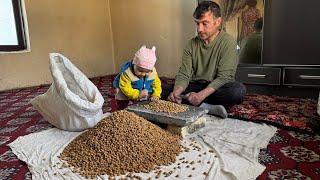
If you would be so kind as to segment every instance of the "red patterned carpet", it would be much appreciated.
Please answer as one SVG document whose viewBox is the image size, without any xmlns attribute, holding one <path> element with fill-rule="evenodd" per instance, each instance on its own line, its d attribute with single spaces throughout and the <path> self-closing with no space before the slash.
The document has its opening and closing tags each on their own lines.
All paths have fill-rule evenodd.
<svg viewBox="0 0 320 180">
<path fill-rule="evenodd" d="M 17 159 L 17 158 L 6 145 L 13 141 L 18 137 L 53 127 L 44 120 L 40 114 L 32 107 L 29 101 L 36 96 L 45 92 L 49 86 L 38 86 L 38 87 L 0 92 L 0 180 L 5 179 L 31 179 L 31 175 L 25 163 Z M 271 140 L 267 149 L 260 151 L 259 161 L 267 167 L 258 179 L 320 179 L 320 135 L 315 136 L 279 129 L 277 133 Z M 106 112 L 117 110 L 118 106 L 113 97 L 114 90 L 112 87 L 112 81 L 114 76 L 105 76 L 91 79 L 99 89 L 105 100 L 103 111 Z M 164 79 L 163 83 L 173 82 Z"/>
<path fill-rule="evenodd" d="M 262 122 L 271 124 L 276 126 L 308 133 L 314 133 L 319 132 L 320 128 L 320 117 L 317 113 L 317 101 L 312 99 L 291 98 L 287 97 L 271 96 L 255 94 L 246 95 L 242 104 L 233 106 L 229 110 L 229 116 L 239 119 L 243 119 L 255 122 Z"/>
</svg>

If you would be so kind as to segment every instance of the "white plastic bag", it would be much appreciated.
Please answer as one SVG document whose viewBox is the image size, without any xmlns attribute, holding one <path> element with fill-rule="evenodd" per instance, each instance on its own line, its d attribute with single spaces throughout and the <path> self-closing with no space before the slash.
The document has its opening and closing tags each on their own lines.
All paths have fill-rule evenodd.
<svg viewBox="0 0 320 180">
<path fill-rule="evenodd" d="M 104 100 L 101 94 L 95 85 L 75 66 L 69 61 L 69 59 L 58 53 L 50 53 L 50 68 L 53 78 L 53 82 L 47 92 L 32 99 L 31 103 L 40 113 L 46 120 L 56 127 L 64 130 L 73 131 L 80 131 L 92 127 L 101 120 L 103 115 L 102 108 Z"/>
</svg>

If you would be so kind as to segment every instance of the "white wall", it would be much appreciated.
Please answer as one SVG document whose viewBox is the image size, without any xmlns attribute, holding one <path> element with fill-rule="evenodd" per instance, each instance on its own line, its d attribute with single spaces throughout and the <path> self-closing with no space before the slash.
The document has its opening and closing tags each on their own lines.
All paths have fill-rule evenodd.
<svg viewBox="0 0 320 180">
<path fill-rule="evenodd" d="M 59 52 L 70 58 L 77 67 L 89 77 L 111 74 L 115 72 L 114 64 L 112 36 L 110 15 L 109 0 L 30 0 L 25 0 L 27 14 L 28 18 L 29 30 L 31 45 L 31 52 L 27 53 L 13 54 L 0 54 L 0 91 L 4 90 L 32 86 L 49 83 L 52 81 L 51 75 L 49 69 L 49 62 L 48 53 L 53 52 Z"/>
<path fill-rule="evenodd" d="M 136 51 L 144 44 L 151 48 L 152 45 L 156 46 L 158 59 L 156 66 L 158 73 L 162 76 L 168 76 L 173 77 L 177 72 L 180 65 L 182 52 L 187 41 L 195 35 L 196 31 L 192 14 L 197 4 L 197 0 L 115 0 L 110 2 L 113 35 L 114 41 L 114 50 L 115 55 L 116 71 L 118 71 L 121 64 L 126 60 L 132 59 Z"/>
</svg>

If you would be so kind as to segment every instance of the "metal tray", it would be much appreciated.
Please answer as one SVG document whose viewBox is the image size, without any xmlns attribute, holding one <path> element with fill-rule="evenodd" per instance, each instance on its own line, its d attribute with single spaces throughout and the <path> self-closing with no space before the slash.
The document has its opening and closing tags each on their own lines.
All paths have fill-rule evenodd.
<svg viewBox="0 0 320 180">
<path fill-rule="evenodd" d="M 207 110 L 205 110 L 199 107 L 195 106 L 185 105 L 188 106 L 188 110 L 186 112 L 176 113 L 170 113 L 158 112 L 147 109 L 142 105 L 144 105 L 149 103 L 149 101 L 143 101 L 145 102 L 140 102 L 136 104 L 128 106 L 126 109 L 139 115 L 150 121 L 152 121 L 170 125 L 182 126 L 186 126 L 190 124 L 195 121 L 202 116 L 207 113 Z"/>
</svg>

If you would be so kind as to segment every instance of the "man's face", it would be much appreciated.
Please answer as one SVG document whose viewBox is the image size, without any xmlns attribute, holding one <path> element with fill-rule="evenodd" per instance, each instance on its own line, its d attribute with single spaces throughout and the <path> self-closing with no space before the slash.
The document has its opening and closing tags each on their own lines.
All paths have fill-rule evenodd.
<svg viewBox="0 0 320 180">
<path fill-rule="evenodd" d="M 212 12 L 210 11 L 207 12 L 206 11 L 200 19 L 195 19 L 195 20 L 197 27 L 198 36 L 203 40 L 209 42 L 210 42 L 212 36 L 216 34 L 219 29 L 219 27 L 221 22 L 221 18 L 218 18 L 214 17 Z"/>
</svg>

